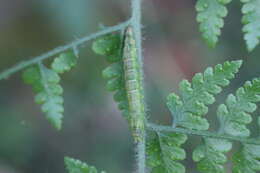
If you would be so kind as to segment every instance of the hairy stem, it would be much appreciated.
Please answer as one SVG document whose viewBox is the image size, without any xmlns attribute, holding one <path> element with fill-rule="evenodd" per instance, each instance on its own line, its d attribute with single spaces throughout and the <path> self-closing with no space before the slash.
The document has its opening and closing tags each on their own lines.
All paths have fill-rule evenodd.
<svg viewBox="0 0 260 173">
<path fill-rule="evenodd" d="M 75 50 L 75 48 L 83 44 L 100 36 L 117 31 L 121 30 L 125 28 L 130 24 L 131 20 L 129 20 L 127 21 L 114 26 L 108 27 L 98 32 L 91 34 L 79 39 L 75 40 L 68 44 L 63 46 L 58 47 L 43 54 L 32 58 L 29 60 L 21 62 L 6 70 L 1 73 L 0 74 L 0 80 L 8 78 L 8 77 L 17 72 L 18 72 L 31 65 L 36 64 L 46 59 L 53 57 L 53 56 L 69 49 L 71 49 Z"/>
<path fill-rule="evenodd" d="M 147 126 L 147 128 L 153 131 L 160 132 L 174 132 L 190 135 L 195 135 L 204 137 L 213 138 L 224 139 L 232 141 L 236 141 L 240 142 L 244 144 L 251 144 L 260 145 L 260 141 L 255 139 L 251 139 L 238 137 L 230 136 L 207 131 L 189 130 L 190 129 L 178 128 L 169 126 L 157 125 L 152 123 L 148 123 Z"/>
<path fill-rule="evenodd" d="M 141 0 L 132 0 L 131 2 L 132 8 L 131 27 L 132 25 L 135 40 L 136 42 L 137 54 L 138 62 L 137 62 L 140 69 L 139 72 L 141 74 L 137 75 L 140 77 L 139 82 L 140 87 L 139 90 L 141 96 L 139 103 L 143 105 L 141 105 L 137 107 L 143 110 L 137 111 L 142 113 L 137 116 L 142 116 L 138 119 L 142 121 L 133 126 L 139 127 L 143 127 L 143 129 L 136 129 L 136 132 L 132 132 L 134 133 L 138 133 L 138 140 L 135 140 L 135 146 L 137 161 L 136 159 L 137 165 L 137 173 L 145 173 L 146 166 L 145 165 L 145 136 L 145 110 L 144 112 L 145 104 L 144 100 L 143 83 L 143 68 L 142 47 L 142 43 L 141 24 Z"/>
</svg>

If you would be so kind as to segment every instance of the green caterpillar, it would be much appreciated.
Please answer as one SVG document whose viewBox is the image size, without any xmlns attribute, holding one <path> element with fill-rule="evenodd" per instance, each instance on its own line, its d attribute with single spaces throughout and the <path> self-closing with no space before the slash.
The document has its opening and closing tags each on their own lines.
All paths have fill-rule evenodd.
<svg viewBox="0 0 260 173">
<path fill-rule="evenodd" d="M 107 90 L 110 91 L 115 92 L 114 96 L 114 100 L 118 103 L 118 107 L 122 112 L 124 116 L 128 121 L 135 141 L 140 141 L 140 135 L 144 130 L 144 107 L 142 102 L 143 100 L 142 78 L 141 77 L 140 68 L 138 64 L 137 50 L 132 28 L 129 26 L 121 37 L 119 34 L 109 34 L 94 41 L 92 48 L 96 53 L 101 55 L 105 55 L 107 60 L 110 64 L 102 73 L 103 78 L 108 79 L 106 86 Z"/>
<path fill-rule="evenodd" d="M 130 27 L 128 27 L 125 32 L 125 36 L 124 45 L 123 55 L 125 83 L 126 88 L 127 92 L 127 97 L 129 104 L 129 112 L 131 116 L 130 119 L 130 125 L 135 141 L 140 141 L 141 139 L 140 135 L 141 135 L 144 130 L 144 112 L 145 112 L 143 104 L 143 98 L 142 77 L 140 69 L 140 66 L 138 62 L 138 53 L 136 45 L 136 42 L 134 38 L 133 29 Z"/>
</svg>

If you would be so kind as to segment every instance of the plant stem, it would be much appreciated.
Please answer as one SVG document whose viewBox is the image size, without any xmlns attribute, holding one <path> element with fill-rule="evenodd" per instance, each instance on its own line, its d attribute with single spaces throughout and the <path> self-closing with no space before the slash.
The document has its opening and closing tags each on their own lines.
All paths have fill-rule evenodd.
<svg viewBox="0 0 260 173">
<path fill-rule="evenodd" d="M 46 59 L 53 57 L 53 56 L 69 49 L 74 49 L 90 40 L 94 39 L 100 36 L 105 35 L 109 33 L 121 30 L 125 28 L 130 24 L 131 20 L 129 20 L 127 21 L 114 26 L 108 27 L 107 27 L 104 29 L 95 33 L 91 34 L 79 39 L 75 40 L 68 44 L 63 46 L 58 47 L 43 54 L 32 58 L 29 60 L 22 62 L 19 63 L 10 68 L 9 68 L 1 73 L 0 74 L 0 80 L 8 78 L 8 77 L 17 72 L 18 72 L 31 65 L 36 64 Z"/>
<path fill-rule="evenodd" d="M 194 135 L 211 138 L 223 139 L 232 141 L 236 141 L 240 142 L 244 144 L 251 144 L 260 145 L 260 141 L 256 139 L 243 138 L 239 137 L 230 136 L 207 131 L 192 130 L 181 128 L 175 128 L 170 126 L 166 126 L 158 125 L 151 123 L 147 123 L 147 128 L 148 128 L 153 131 L 160 132 L 175 132 L 190 135 Z"/>
<path fill-rule="evenodd" d="M 143 68 L 142 47 L 142 43 L 141 22 L 141 0 L 132 0 L 131 3 L 132 9 L 131 26 L 132 26 L 136 43 L 138 61 L 138 65 L 140 69 L 139 72 L 140 80 L 139 78 L 140 86 L 139 91 L 142 96 L 140 99 L 141 106 L 139 106 L 139 108 L 143 109 L 138 112 L 143 112 L 138 116 L 142 116 L 138 119 L 142 121 L 138 124 L 134 125 L 137 127 L 140 126 L 141 122 L 141 126 L 144 127 L 143 129 L 136 129 L 136 132 L 132 132 L 134 133 L 138 133 L 139 140 L 135 140 L 135 148 L 137 160 L 136 159 L 137 165 L 137 173 L 145 173 L 146 166 L 145 165 L 145 160 L 146 156 L 145 152 L 145 110 L 144 111 L 145 105 L 143 87 Z"/>
</svg>

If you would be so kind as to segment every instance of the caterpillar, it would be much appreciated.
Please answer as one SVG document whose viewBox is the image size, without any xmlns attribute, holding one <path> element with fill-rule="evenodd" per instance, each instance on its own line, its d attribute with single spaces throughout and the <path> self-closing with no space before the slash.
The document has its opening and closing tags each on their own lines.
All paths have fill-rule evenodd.
<svg viewBox="0 0 260 173">
<path fill-rule="evenodd" d="M 142 80 L 142 76 L 140 68 L 140 64 L 138 62 L 138 51 L 136 45 L 136 41 L 134 37 L 133 28 L 131 27 L 127 27 L 125 31 L 124 37 L 123 59 L 124 77 L 127 96 L 128 101 L 129 105 L 129 116 L 130 114 L 129 121 L 130 127 L 132 131 L 133 137 L 136 142 L 142 140 L 142 135 L 144 131 L 144 122 L 145 118 L 144 115 L 145 113 L 143 101 L 144 97 L 143 92 Z"/>
<path fill-rule="evenodd" d="M 106 86 L 108 91 L 114 92 L 114 99 L 118 104 L 118 108 L 122 111 L 122 115 L 126 118 L 128 122 L 135 142 L 139 142 L 143 139 L 145 114 L 144 107 L 143 99 L 144 99 L 142 83 L 142 77 L 140 65 L 138 61 L 138 51 L 136 45 L 136 41 L 134 37 L 133 28 L 128 26 L 122 33 L 122 35 L 116 34 L 109 34 L 97 39 L 92 45 L 92 48 L 95 53 L 101 55 L 105 55 L 107 60 L 110 64 L 102 73 L 103 78 L 108 79 Z"/>
</svg>

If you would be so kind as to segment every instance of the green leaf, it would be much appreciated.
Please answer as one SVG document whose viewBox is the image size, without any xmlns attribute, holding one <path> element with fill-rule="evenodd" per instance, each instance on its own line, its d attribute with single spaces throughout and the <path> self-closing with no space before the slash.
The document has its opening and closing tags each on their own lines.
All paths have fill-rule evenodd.
<svg viewBox="0 0 260 173">
<path fill-rule="evenodd" d="M 104 79 L 112 79 L 114 78 L 121 77 L 121 75 L 123 72 L 123 64 L 121 63 L 115 63 L 109 66 L 104 70 L 103 69 L 102 75 Z"/>
<path fill-rule="evenodd" d="M 87 164 L 80 161 L 81 160 L 72 159 L 74 158 L 65 157 L 64 160 L 66 167 L 69 173 L 98 173 L 97 169 L 95 167 L 87 165 Z M 101 173 L 105 173 L 103 170 Z"/>
<path fill-rule="evenodd" d="M 205 40 L 210 47 L 215 47 L 216 44 L 218 40 L 218 35 L 219 37 L 221 33 L 221 29 L 224 25 L 224 21 L 223 18 L 226 17 L 228 12 L 226 7 L 224 6 L 227 4 L 231 2 L 231 0 L 198 0 L 196 4 L 196 11 L 198 12 L 197 16 L 197 20 L 200 24 L 200 30 L 202 33 L 202 35 Z"/>
<path fill-rule="evenodd" d="M 109 91 L 116 91 L 120 89 L 121 89 L 124 84 L 123 85 L 124 80 L 121 76 L 120 77 L 111 79 L 107 81 L 106 89 Z"/>
<path fill-rule="evenodd" d="M 227 160 L 226 155 L 225 157 L 224 153 L 229 151 L 232 147 L 232 143 L 226 140 L 209 138 L 204 138 L 204 144 L 200 145 L 193 151 L 193 155 L 192 155 L 194 162 L 198 162 L 197 167 L 198 170 L 203 173 L 225 173 L 225 170 L 223 165 Z"/>
<path fill-rule="evenodd" d="M 62 96 L 63 90 L 59 84 L 60 78 L 56 72 L 47 68 L 41 64 L 41 65 L 28 68 L 23 74 L 23 80 L 28 84 L 32 85 L 32 86 L 37 94 L 35 97 L 35 102 L 38 104 L 42 104 L 42 108 L 41 108 L 44 113 L 46 113 L 46 117 L 54 127 L 58 129 L 58 130 L 61 129 L 63 114 L 64 109 L 63 106 L 63 100 Z"/>
<path fill-rule="evenodd" d="M 109 34 L 99 38 L 93 42 L 92 47 L 93 51 L 98 54 L 102 55 L 106 55 L 106 59 L 110 64 L 108 67 L 103 70 L 102 74 L 103 78 L 107 80 L 106 89 L 109 91 L 114 92 L 114 100 L 118 103 L 118 107 L 122 112 L 123 116 L 127 119 L 129 118 L 129 106 L 126 91 L 124 76 L 124 72 L 122 54 L 121 48 L 122 48 L 121 40 L 121 36 L 118 34 Z"/>
<path fill-rule="evenodd" d="M 258 173 L 256 172 L 260 171 L 260 146 L 258 145 L 244 144 L 246 145 L 243 145 L 242 149 L 234 154 L 232 158 L 233 163 L 233 167 L 232 172 L 235 173 Z"/>
<path fill-rule="evenodd" d="M 77 62 L 77 58 L 76 57 L 73 53 L 74 52 L 65 52 L 67 53 L 63 53 L 58 56 L 60 57 L 55 58 L 52 64 L 51 65 L 52 69 L 56 72 L 59 73 L 63 73 L 68 71 L 72 69 L 71 68 L 75 66 Z"/>
<path fill-rule="evenodd" d="M 255 79 L 251 82 L 246 82 L 244 86 L 238 89 L 235 96 L 232 94 L 229 95 L 226 101 L 226 105 L 222 104 L 218 107 L 217 114 L 220 121 L 220 125 L 219 134 L 223 134 L 241 137 L 247 137 L 251 134 L 248 128 L 247 130 L 246 124 L 248 124 L 253 120 L 249 114 L 256 110 L 256 106 L 254 103 L 260 101 L 260 79 Z M 204 144 L 200 145 L 194 150 L 193 155 L 193 160 L 198 162 L 198 170 L 204 173 L 209 173 L 207 172 L 216 173 L 225 173 L 224 166 L 223 166 L 226 161 L 226 157 L 224 153 L 229 151 L 232 147 L 232 143 L 228 141 L 219 139 L 214 139 L 204 138 Z M 235 163 L 236 161 L 238 166 L 234 169 L 238 173 L 244 173 L 253 172 L 246 168 L 244 171 L 237 171 L 242 169 L 243 165 L 241 157 L 245 157 L 241 151 L 234 156 L 235 158 L 236 156 Z M 238 162 L 242 162 L 239 165 Z"/>
<path fill-rule="evenodd" d="M 225 134 L 226 134 L 234 136 L 247 137 L 251 134 L 250 133 L 249 129 L 245 126 L 248 124 L 252 121 L 252 119 L 249 113 L 251 113 L 255 111 L 257 107 L 255 103 L 260 101 L 260 79 L 258 78 L 259 79 L 254 79 L 252 82 L 248 81 L 245 83 L 243 87 L 239 88 L 236 92 L 236 97 L 232 94 L 229 95 L 226 100 L 226 104 L 221 104 L 218 108 L 217 114 L 220 121 L 220 131 L 221 131 Z"/>
<path fill-rule="evenodd" d="M 176 161 L 180 160 L 184 160 L 186 156 L 185 151 L 180 146 L 187 140 L 187 136 L 185 134 L 171 133 L 156 133 L 152 138 L 148 140 L 146 148 L 147 158 L 147 163 L 151 169 L 153 173 L 184 173 L 185 171 L 185 167 L 180 163 Z"/>
<path fill-rule="evenodd" d="M 252 51 L 259 43 L 260 35 L 260 7 L 259 9 L 260 4 L 260 0 L 241 0 L 244 4 L 242 8 L 243 17 L 242 18 L 242 23 L 244 24 L 243 31 L 245 33 L 244 35 L 244 39 L 245 39 L 248 51 Z"/>
<path fill-rule="evenodd" d="M 55 58 L 51 65 L 52 69 L 46 68 L 43 64 L 39 63 L 39 65 L 31 67 L 27 69 L 23 72 L 22 77 L 25 83 L 31 85 L 34 91 L 37 95 L 35 97 L 35 102 L 38 104 L 42 104 L 41 110 L 45 113 L 46 117 L 50 122 L 57 130 L 61 129 L 64 109 L 63 106 L 63 99 L 62 95 L 63 91 L 62 87 L 59 85 L 60 79 L 58 73 L 63 73 L 69 70 L 76 65 L 76 58 L 72 51 L 64 53 L 62 53 L 59 57 Z"/>
<path fill-rule="evenodd" d="M 119 34 L 109 34 L 95 40 L 92 45 L 92 49 L 96 54 L 110 56 L 115 57 L 117 56 L 121 46 L 120 43 L 121 43 L 121 39 Z M 111 59 L 113 59 L 112 57 Z"/>
<path fill-rule="evenodd" d="M 229 62 L 227 60 L 223 65 L 217 64 L 214 69 L 210 67 L 206 69 L 204 73 L 197 73 L 193 78 L 191 84 L 186 80 L 182 81 L 179 86 L 181 97 L 180 97 L 173 93 L 167 97 L 167 105 L 172 114 L 173 118 L 173 127 L 178 125 L 189 129 L 204 130 L 208 129 L 209 125 L 206 119 L 201 117 L 207 113 L 208 109 L 207 105 L 213 104 L 215 100 L 214 95 L 220 93 L 222 89 L 220 88 L 228 85 L 230 79 L 234 78 L 234 74 L 239 71 L 238 70 L 242 63 L 242 61 L 233 61 Z"/>
<path fill-rule="evenodd" d="M 41 82 L 41 75 L 39 70 L 40 69 L 36 67 L 32 67 L 27 69 L 22 73 L 22 78 L 25 83 L 29 85 L 32 85 L 34 92 L 39 92 L 43 90 L 44 88 Z"/>
</svg>

